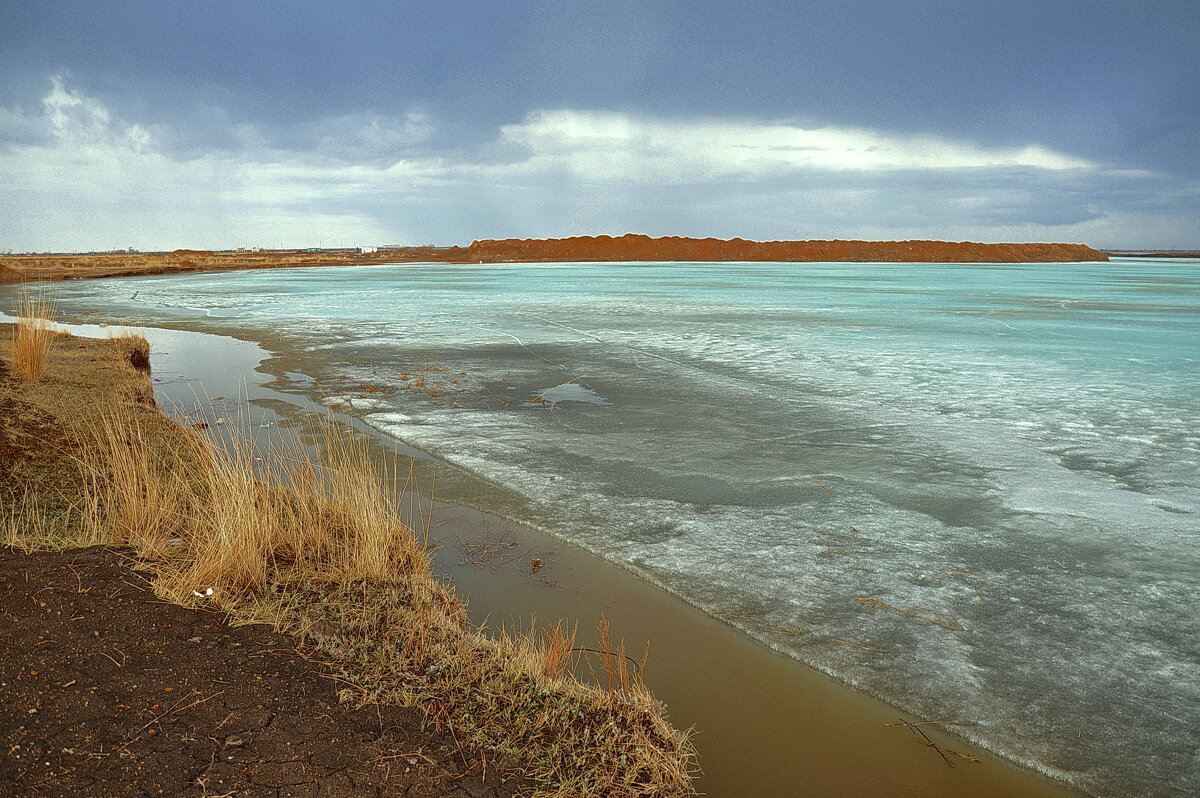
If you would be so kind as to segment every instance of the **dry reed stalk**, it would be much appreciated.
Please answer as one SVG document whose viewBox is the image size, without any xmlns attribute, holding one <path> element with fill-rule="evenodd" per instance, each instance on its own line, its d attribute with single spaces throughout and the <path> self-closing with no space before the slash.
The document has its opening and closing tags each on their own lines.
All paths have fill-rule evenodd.
<svg viewBox="0 0 1200 798">
<path fill-rule="evenodd" d="M 541 642 L 542 673 L 552 679 L 559 679 L 563 677 L 570 662 L 577 637 L 578 624 L 567 634 L 564 622 L 560 622 L 542 631 Z"/>
<path fill-rule="evenodd" d="M 600 649 L 597 654 L 605 673 L 607 693 L 611 696 L 630 696 L 635 692 L 634 687 L 641 687 L 640 673 L 631 675 L 628 664 L 633 660 L 628 656 L 624 640 L 619 641 L 615 653 L 612 647 L 610 626 L 606 617 L 602 616 L 598 626 Z"/>
<path fill-rule="evenodd" d="M 178 478 L 170 476 L 172 464 L 163 461 L 148 443 L 146 429 L 131 413 L 112 408 L 102 410 L 84 425 L 85 444 L 79 463 L 86 488 L 83 509 L 83 544 L 116 543 L 131 545 L 153 556 L 163 556 L 167 542 L 176 535 L 186 514 L 187 500 Z"/>
<path fill-rule="evenodd" d="M 952 618 L 944 613 L 935 613 L 936 617 L 924 616 L 912 611 L 895 606 L 874 598 L 855 598 L 855 602 L 867 607 L 868 612 L 878 609 L 885 609 L 904 614 L 956 631 L 962 631 L 963 627 Z"/>
<path fill-rule="evenodd" d="M 57 335 L 52 320 L 57 308 L 57 302 L 50 297 L 43 286 L 36 293 L 26 286 L 20 292 L 16 305 L 17 324 L 14 333 L 12 348 L 12 369 L 23 381 L 34 382 L 40 380 L 44 373 L 53 341 Z"/>
<path fill-rule="evenodd" d="M 607 691 L 610 696 L 613 692 L 613 679 L 615 671 L 612 661 L 611 643 L 609 623 L 603 615 L 598 626 L 599 640 L 601 648 L 599 655 L 607 680 Z"/>
<path fill-rule="evenodd" d="M 543 400 L 546 395 L 552 391 L 564 387 L 588 376 L 586 375 L 578 375 L 578 376 L 559 384 L 534 397 L 528 401 L 528 404 L 533 404 Z"/>
<path fill-rule="evenodd" d="M 69 513 L 65 515 L 54 513 L 36 496 L 27 493 L 12 502 L 0 501 L 0 547 L 8 547 L 28 552 L 46 549 L 57 549 L 74 543 L 70 528 L 71 517 Z"/>
<path fill-rule="evenodd" d="M 879 653 L 886 653 L 879 649 L 874 647 L 838 638 L 834 638 L 834 642 Z"/>
</svg>

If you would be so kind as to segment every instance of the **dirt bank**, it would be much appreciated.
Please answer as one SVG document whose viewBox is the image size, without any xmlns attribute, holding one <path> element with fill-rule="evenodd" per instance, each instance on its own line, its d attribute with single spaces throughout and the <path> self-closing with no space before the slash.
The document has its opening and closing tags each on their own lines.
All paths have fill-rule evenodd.
<svg viewBox="0 0 1200 798">
<path fill-rule="evenodd" d="M 920 241 L 784 241 L 756 242 L 736 238 L 731 240 L 670 237 L 658 238 L 630 234 L 617 238 L 606 236 L 540 240 L 532 239 L 481 240 L 472 243 L 466 253 L 469 262 L 710 261 L 807 262 L 1041 262 L 1108 261 L 1103 253 L 1081 244 L 988 244 L 969 242 Z"/>
<path fill-rule="evenodd" d="M 62 552 L 0 554 L 0 609 L 5 631 L 0 637 L 0 759 L 0 794 L 46 798 L 114 795 L 227 796 L 509 796 L 514 784 L 502 784 L 496 766 L 485 774 L 479 752 L 459 747 L 450 735 L 437 736 L 422 730 L 420 712 L 376 704 L 355 709 L 338 702 L 337 686 L 307 649 L 264 626 L 229 627 L 223 613 L 189 609 L 158 600 L 148 588 L 145 576 L 131 569 L 132 551 L 95 547 Z"/>
<path fill-rule="evenodd" d="M 297 250 L 217 252 L 179 249 L 168 253 L 131 253 L 18 255 L 0 257 L 0 283 L 42 279 L 73 279 L 247 269 L 423 262 L 465 263 L 651 261 L 882 262 L 1064 262 L 1109 260 L 1106 254 L 1081 244 L 986 244 L 970 242 L 918 241 L 781 241 L 759 242 L 740 239 L 661 237 L 628 234 L 620 237 L 588 236 L 557 239 L 474 240 L 469 247 L 408 247 L 367 252 L 356 250 Z"/>
</svg>

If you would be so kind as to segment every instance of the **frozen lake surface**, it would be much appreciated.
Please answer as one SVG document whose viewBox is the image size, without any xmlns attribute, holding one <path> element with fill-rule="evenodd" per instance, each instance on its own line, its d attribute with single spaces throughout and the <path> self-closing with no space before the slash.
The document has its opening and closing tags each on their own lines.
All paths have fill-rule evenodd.
<svg viewBox="0 0 1200 798">
<path fill-rule="evenodd" d="M 481 476 L 520 500 L 482 509 L 506 512 L 621 563 L 772 646 L 926 718 L 962 722 L 962 735 L 1102 796 L 1200 795 L 1200 611 L 1200 263 L 1129 260 L 1084 264 L 642 264 L 424 265 L 284 270 L 102 280 L 61 284 L 62 311 L 229 330 L 285 341 L 321 364 L 311 376 L 338 403 L 388 434 Z M 442 496 L 478 506 L 480 496 Z"/>
</svg>

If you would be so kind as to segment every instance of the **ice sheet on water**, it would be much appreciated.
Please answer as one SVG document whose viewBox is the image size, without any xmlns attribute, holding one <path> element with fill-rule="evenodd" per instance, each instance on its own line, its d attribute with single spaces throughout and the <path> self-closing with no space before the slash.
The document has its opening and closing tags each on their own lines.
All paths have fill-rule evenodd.
<svg viewBox="0 0 1200 798">
<path fill-rule="evenodd" d="M 577 383 L 564 383 L 542 391 L 532 395 L 526 404 L 530 406 L 541 405 L 556 405 L 567 402 L 580 402 L 597 405 L 605 405 L 609 403 L 605 398 L 595 391 Z"/>
<path fill-rule="evenodd" d="M 335 408 L 349 408 L 359 411 L 373 411 L 388 406 L 384 401 L 378 398 L 353 394 L 334 394 L 325 397 L 321 400 L 324 405 Z"/>
</svg>

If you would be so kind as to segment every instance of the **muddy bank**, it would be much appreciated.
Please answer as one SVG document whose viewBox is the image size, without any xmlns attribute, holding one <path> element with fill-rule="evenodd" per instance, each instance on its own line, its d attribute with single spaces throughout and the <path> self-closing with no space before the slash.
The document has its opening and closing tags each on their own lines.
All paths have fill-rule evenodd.
<svg viewBox="0 0 1200 798">
<path fill-rule="evenodd" d="M 23 546 L 58 548 L 70 533 L 75 503 L 85 488 L 76 459 L 81 453 L 78 424 L 100 396 L 129 407 L 148 425 L 143 430 L 167 446 L 179 445 L 179 427 L 157 412 L 146 370 L 127 341 L 63 338 L 54 343 L 50 370 L 33 385 L 14 379 L 6 355 L 13 326 L 0 323 L 0 536 L 17 550 L 0 544 L 0 771 L 0 793 L 7 795 L 70 796 L 112 794 L 118 785 L 139 792 L 187 796 L 247 794 L 309 796 L 439 795 L 508 796 L 520 785 L 511 779 L 503 788 L 496 761 L 488 778 L 482 778 L 479 751 L 459 745 L 452 735 L 430 733 L 419 710 L 372 704 L 355 709 L 339 701 L 339 686 L 311 649 L 262 625 L 233 627 L 224 613 L 183 607 L 163 601 L 150 590 L 149 572 L 134 570 L 135 552 L 100 547 L 29 554 Z M 13 513 L 37 505 L 37 511 L 15 525 Z"/>
</svg>

